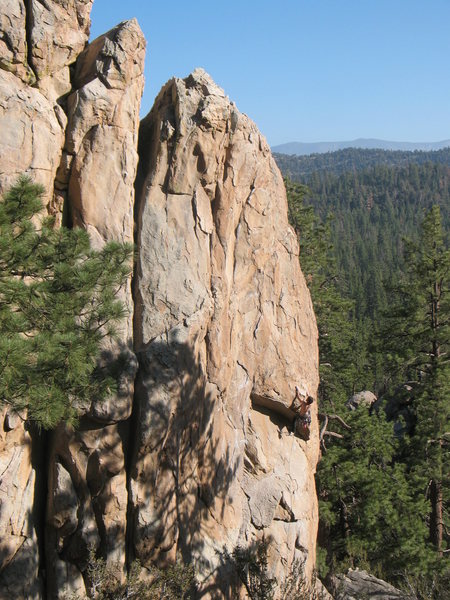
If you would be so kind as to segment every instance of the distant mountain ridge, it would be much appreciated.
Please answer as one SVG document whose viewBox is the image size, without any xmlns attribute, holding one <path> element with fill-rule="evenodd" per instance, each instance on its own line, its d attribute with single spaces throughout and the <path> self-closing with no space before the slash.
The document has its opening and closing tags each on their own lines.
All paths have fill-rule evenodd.
<svg viewBox="0 0 450 600">
<path fill-rule="evenodd" d="M 390 141 L 368 138 L 359 138 L 352 141 L 304 143 L 300 142 L 291 142 L 271 147 L 272 151 L 284 154 L 307 155 L 317 153 L 323 153 L 332 152 L 348 148 L 395 150 L 410 151 L 419 150 L 426 151 L 439 150 L 450 146 L 450 139 L 434 142 L 402 142 Z"/>
<path fill-rule="evenodd" d="M 283 174 L 297 181 L 307 182 L 316 173 L 325 172 L 329 174 L 339 175 L 348 172 L 355 172 L 380 166 L 403 167 L 411 164 L 422 165 L 426 163 L 437 163 L 450 166 L 450 146 L 440 150 L 427 151 L 417 150 L 413 151 L 349 148 L 332 152 L 303 155 L 274 153 L 275 160 Z"/>
</svg>

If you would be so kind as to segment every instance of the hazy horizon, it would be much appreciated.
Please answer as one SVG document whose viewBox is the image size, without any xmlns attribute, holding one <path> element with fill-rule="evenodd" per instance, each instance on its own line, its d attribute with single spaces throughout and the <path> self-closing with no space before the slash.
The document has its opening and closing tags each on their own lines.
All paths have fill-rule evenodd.
<svg viewBox="0 0 450 600">
<path fill-rule="evenodd" d="M 314 143 L 332 143 L 355 142 L 369 140 L 385 142 L 405 143 L 420 144 L 436 144 L 446 142 L 450 142 L 450 138 L 446 139 L 432 140 L 389 140 L 373 137 L 369 137 L 359 136 L 355 138 L 350 139 L 348 135 L 346 139 L 330 139 L 300 140 L 291 140 L 275 145 L 282 145 L 286 143 L 303 143 L 307 144 Z"/>
</svg>

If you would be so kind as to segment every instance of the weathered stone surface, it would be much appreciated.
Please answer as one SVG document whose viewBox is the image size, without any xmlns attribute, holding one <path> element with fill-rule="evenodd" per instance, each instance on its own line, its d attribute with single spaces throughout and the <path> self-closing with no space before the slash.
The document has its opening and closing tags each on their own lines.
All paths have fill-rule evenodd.
<svg viewBox="0 0 450 600">
<path fill-rule="evenodd" d="M 68 106 L 70 123 L 67 139 L 67 152 L 77 153 L 87 133 L 96 126 L 107 126 L 125 130 L 122 135 L 128 132 L 133 135 L 136 143 L 140 100 L 143 87 L 143 71 L 146 43 L 137 21 L 133 19 L 122 23 L 90 44 L 79 58 L 74 78 L 75 93 L 70 96 Z M 116 131 L 116 136 L 121 132 Z"/>
<path fill-rule="evenodd" d="M 133 243 L 133 227 L 134 183 L 137 165 L 137 140 L 140 98 L 142 93 L 145 41 L 137 22 L 133 20 L 121 24 L 89 45 L 79 57 L 74 77 L 75 91 L 67 98 L 68 122 L 65 147 L 56 181 L 55 206 L 59 204 L 58 197 L 67 195 L 74 225 L 86 228 L 94 248 L 100 248 L 110 241 Z M 101 362 L 107 366 L 119 360 L 118 392 L 100 403 L 94 397 L 86 415 L 77 431 L 61 428 L 53 435 L 47 516 L 47 563 L 55 566 L 49 578 L 52 596 L 58 597 L 79 588 L 81 574 L 86 567 L 91 544 L 108 560 L 117 562 L 124 566 L 126 557 L 125 541 L 128 496 L 125 464 L 128 424 L 123 423 L 131 414 L 137 362 L 133 349 L 132 313 L 133 309 L 130 280 L 120 294 L 129 315 L 119 326 L 117 339 L 104 340 Z"/>
<path fill-rule="evenodd" d="M 3 409 L 0 414 L 0 598 L 33 599 L 40 598 L 41 587 L 38 575 L 39 558 L 36 528 L 40 524 L 36 522 L 34 511 L 35 497 L 36 473 L 32 463 L 32 440 L 30 434 L 25 430 L 23 416 L 12 413 L 7 409 Z"/>
<path fill-rule="evenodd" d="M 26 173 L 30 175 L 34 181 L 42 184 L 47 192 L 46 201 L 50 199 L 64 141 L 64 129 L 67 119 L 64 113 L 60 107 L 51 103 L 36 89 L 29 87 L 11 73 L 0 69 L 0 195 L 4 193 L 16 180 L 19 174 Z"/>
<path fill-rule="evenodd" d="M 0 14 L 0 68 L 13 73 L 27 83 L 32 83 L 36 80 L 34 74 L 28 64 L 26 30 L 26 12 L 24 0 L 2 0 L 2 8 Z"/>
<path fill-rule="evenodd" d="M 76 433 L 60 426 L 52 435 L 49 459 L 50 466 L 47 511 L 46 554 L 48 569 L 48 584 L 51 597 L 60 598 L 80 587 L 81 573 L 86 569 L 90 546 L 96 548 L 109 560 L 125 564 L 125 541 L 127 497 L 124 451 L 127 437 L 120 425 L 94 426 L 87 421 L 82 423 Z M 63 562 L 71 563 L 72 568 L 64 567 Z"/>
<path fill-rule="evenodd" d="M 42 0 L 28 0 L 29 9 L 29 26 L 31 66 L 38 80 L 38 85 L 43 94 L 50 98 L 55 99 L 71 91 L 70 74 L 69 67 L 76 59 L 85 46 L 89 37 L 90 21 L 90 16 L 93 0 L 55 0 L 43 2 Z"/>
<path fill-rule="evenodd" d="M 150 560 L 173 558 L 178 550 L 186 559 L 193 558 L 204 579 L 205 593 L 227 593 L 227 580 L 213 571 L 221 568 L 220 551 L 265 537 L 273 538 L 271 569 L 282 576 L 294 559 L 305 559 L 308 575 L 314 563 L 317 510 L 313 475 L 318 455 L 317 406 L 312 404 L 312 431 L 309 443 L 294 435 L 296 385 L 303 395 L 315 398 L 318 384 L 317 332 L 311 302 L 298 261 L 298 244 L 287 220 L 287 206 L 283 182 L 267 144 L 253 123 L 234 106 L 203 70 L 197 70 L 185 80 L 173 79 L 163 88 L 149 116 L 142 122 L 138 184 L 138 267 L 135 292 L 135 346 L 141 360 L 136 393 L 139 407 L 137 441 L 131 476 L 135 551 L 144 564 Z"/>
<path fill-rule="evenodd" d="M 369 598 L 372 600 L 413 600 L 411 596 L 395 588 L 383 580 L 379 579 L 363 570 L 355 569 L 349 569 L 346 575 L 337 575 L 333 580 L 334 596 L 335 600 L 360 600 L 364 598 Z"/>
<path fill-rule="evenodd" d="M 317 600 L 334 600 L 330 593 L 328 591 L 322 583 L 318 578 L 316 578 L 315 585 L 315 595 L 316 593 Z"/>
<path fill-rule="evenodd" d="M 133 243 L 133 229 L 134 183 L 137 165 L 137 141 L 140 101 L 143 89 L 143 74 L 145 51 L 145 40 L 136 19 L 121 24 L 89 45 L 77 61 L 75 84 L 78 88 L 68 99 L 68 122 L 65 151 L 59 172 L 57 185 L 63 189 L 68 185 L 68 195 L 74 224 L 84 228 L 89 232 L 93 246 L 99 248 L 109 241 Z M 109 340 L 103 349 L 106 361 L 111 362 L 118 359 L 125 365 L 121 370 L 118 393 L 107 402 L 100 405 L 93 400 L 92 414 L 97 418 L 106 421 L 116 421 L 127 418 L 131 414 L 134 381 L 137 365 L 135 356 L 132 350 L 132 319 L 133 307 L 129 281 L 120 296 L 128 312 L 128 317 L 119 328 L 117 340 Z"/>
<path fill-rule="evenodd" d="M 85 44 L 87 32 L 81 33 L 82 43 L 76 44 L 61 16 L 68 6 L 68 2 L 24 2 L 20 0 L 3 0 L 0 13 L 0 188 L 0 196 L 14 183 L 20 174 L 27 173 L 35 182 L 43 184 L 45 191 L 44 202 L 49 203 L 52 197 L 54 182 L 64 143 L 67 118 L 61 107 L 54 103 L 54 97 L 68 91 L 68 85 L 60 86 L 58 76 L 53 79 L 46 76 L 65 67 L 63 79 L 69 83 L 68 63 L 74 60 Z M 0 497 L 1 501 L 0 516 L 1 557 L 0 598 L 40 598 L 42 593 L 38 570 L 41 559 L 37 531 L 43 532 L 42 507 L 45 474 L 36 467 L 35 463 L 42 449 L 25 429 L 23 420 L 7 412 L 2 419 L 3 426 L 0 435 Z M 45 58 L 41 53 L 44 36 L 48 46 L 71 45 L 67 61 L 55 62 L 50 49 Z M 78 29 L 88 2 L 73 2 L 75 21 L 72 26 L 74 32 Z M 41 64 L 39 90 L 28 85 L 36 80 L 32 69 Z M 31 66 L 27 63 L 31 55 Z"/>
</svg>

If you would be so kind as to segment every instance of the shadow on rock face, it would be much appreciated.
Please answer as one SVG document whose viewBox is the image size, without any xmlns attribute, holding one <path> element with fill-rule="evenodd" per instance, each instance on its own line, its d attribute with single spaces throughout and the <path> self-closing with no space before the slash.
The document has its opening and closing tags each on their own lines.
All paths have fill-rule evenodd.
<svg viewBox="0 0 450 600">
<path fill-rule="evenodd" d="M 223 516 L 227 503 L 232 502 L 228 493 L 236 474 L 238 463 L 233 461 L 229 449 L 213 431 L 213 416 L 220 408 L 220 399 L 207 384 L 200 360 L 188 344 L 173 339 L 159 340 L 149 344 L 139 356 L 141 366 L 136 387 L 137 402 L 135 451 L 131 472 L 131 485 L 133 524 L 131 535 L 135 553 L 145 567 L 155 562 L 161 566 L 173 561 L 178 554 L 186 564 L 195 561 L 197 568 L 207 568 L 207 564 L 199 565 L 199 561 L 208 561 L 208 538 L 212 537 L 216 517 Z M 220 587 L 221 578 L 214 576 L 215 586 Z M 217 515 L 219 504 L 222 508 Z"/>
</svg>

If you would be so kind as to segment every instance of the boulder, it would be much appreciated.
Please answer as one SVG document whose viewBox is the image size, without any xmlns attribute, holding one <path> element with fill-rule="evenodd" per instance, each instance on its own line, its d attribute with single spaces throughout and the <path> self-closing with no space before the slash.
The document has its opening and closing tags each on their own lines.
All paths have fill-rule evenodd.
<svg viewBox="0 0 450 600">
<path fill-rule="evenodd" d="M 354 569 L 350 569 L 346 574 L 338 575 L 332 578 L 333 595 L 335 600 L 362 600 L 366 598 L 370 598 L 370 600 L 413 600 L 413 597 L 382 580 L 368 573 L 364 570 Z"/>
<path fill-rule="evenodd" d="M 367 390 L 356 393 L 346 403 L 347 408 L 352 411 L 357 409 L 359 406 L 363 406 L 369 408 L 377 401 L 377 397 L 370 391 Z"/>
</svg>

